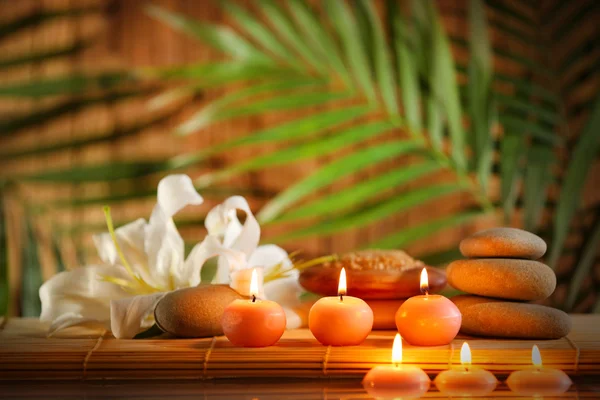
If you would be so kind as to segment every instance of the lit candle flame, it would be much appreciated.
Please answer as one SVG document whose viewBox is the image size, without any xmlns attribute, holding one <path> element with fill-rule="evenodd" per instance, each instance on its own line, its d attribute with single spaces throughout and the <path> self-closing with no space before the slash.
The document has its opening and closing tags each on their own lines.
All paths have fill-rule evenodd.
<svg viewBox="0 0 600 400">
<path fill-rule="evenodd" d="M 420 279 L 420 289 L 422 293 L 427 294 L 428 294 L 429 288 L 428 280 L 428 276 L 426 268 L 423 268 Z"/>
<path fill-rule="evenodd" d="M 541 367 L 542 365 L 542 360 L 541 356 L 540 351 L 537 345 L 534 345 L 532 349 L 532 359 L 533 365 L 537 367 Z"/>
<path fill-rule="evenodd" d="M 250 286 L 250 294 L 252 297 L 254 302 L 258 293 L 258 280 L 257 273 L 256 269 L 253 269 L 252 272 Z"/>
<path fill-rule="evenodd" d="M 340 297 L 346 294 L 347 289 L 345 268 L 342 268 L 340 274 L 338 288 L 338 294 Z"/>
<path fill-rule="evenodd" d="M 395 337 L 393 342 L 392 355 L 392 363 L 394 364 L 398 364 L 402 363 L 402 340 L 401 335 L 397 333 Z"/>
<path fill-rule="evenodd" d="M 470 366 L 472 362 L 472 358 L 470 348 L 467 342 L 463 342 L 460 353 L 460 356 L 461 364 L 466 367 Z"/>
</svg>

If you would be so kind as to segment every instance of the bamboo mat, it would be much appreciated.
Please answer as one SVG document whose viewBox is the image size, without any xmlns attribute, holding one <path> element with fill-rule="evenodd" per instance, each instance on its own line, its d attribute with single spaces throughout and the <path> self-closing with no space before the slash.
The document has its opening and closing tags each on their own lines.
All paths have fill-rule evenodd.
<svg viewBox="0 0 600 400">
<path fill-rule="evenodd" d="M 70 379 L 85 380 L 108 379 L 197 379 L 247 377 L 329 377 L 333 378 L 360 377 L 376 364 L 389 364 L 394 331 L 374 331 L 360 347 L 328 347 L 319 345 L 308 330 L 287 330 L 278 345 L 260 349 L 236 348 L 224 337 L 197 339 L 116 340 L 108 333 L 86 328 L 70 328 L 51 338 L 45 338 L 46 326 L 34 319 L 11 319 L 0 324 L 0 379 Z M 473 365 L 479 365 L 499 375 L 531 366 L 531 346 L 537 343 L 542 352 L 545 366 L 562 369 L 571 375 L 600 375 L 600 315 L 573 315 L 573 332 L 566 339 L 544 341 L 484 339 L 460 336 L 451 345 L 434 347 L 415 347 L 405 344 L 403 354 L 404 363 L 419 365 L 429 373 L 436 373 L 460 362 L 460 346 L 464 340 L 468 340 L 473 354 Z"/>
</svg>

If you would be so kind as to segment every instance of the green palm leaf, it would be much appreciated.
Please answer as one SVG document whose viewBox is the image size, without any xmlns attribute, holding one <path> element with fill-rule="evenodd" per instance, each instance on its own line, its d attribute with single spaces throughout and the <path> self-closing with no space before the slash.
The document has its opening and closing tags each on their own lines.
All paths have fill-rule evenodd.
<svg viewBox="0 0 600 400">
<path fill-rule="evenodd" d="M 399 232 L 389 235 L 384 238 L 374 242 L 370 246 L 374 248 L 382 249 L 401 248 L 415 241 L 426 237 L 441 230 L 457 226 L 473 220 L 482 215 L 481 211 L 467 211 L 429 221 L 419 225 L 403 229 Z"/>
<path fill-rule="evenodd" d="M 572 311 L 581 288 L 585 279 L 590 276 L 592 266 L 594 265 L 596 257 L 599 251 L 600 239 L 600 218 L 597 217 L 595 222 L 589 235 L 586 239 L 582 251 L 581 256 L 576 264 L 575 271 L 569 285 L 569 289 L 567 298 L 564 308 L 569 311 Z"/>
<path fill-rule="evenodd" d="M 318 171 L 290 187 L 277 196 L 271 201 L 265 205 L 258 215 L 258 219 L 262 222 L 268 222 L 274 219 L 287 208 L 312 192 L 335 182 L 343 177 L 377 163 L 386 160 L 417 150 L 421 147 L 414 141 L 405 140 L 385 143 L 367 148 L 336 160 L 322 167 Z"/>
<path fill-rule="evenodd" d="M 5 208 L 4 190 L 5 184 L 0 183 L 0 316 L 7 316 L 8 314 L 10 298 L 9 276 L 8 241 L 8 225 L 6 219 L 7 214 Z"/>
<path fill-rule="evenodd" d="M 379 175 L 373 178 L 347 188 L 328 195 L 325 195 L 304 205 L 299 206 L 283 214 L 272 222 L 284 222 L 334 215 L 353 208 L 387 190 L 398 187 L 403 184 L 407 183 L 427 174 L 440 170 L 441 168 L 438 163 L 431 161 L 413 165 L 409 168 L 401 167 Z M 332 210 L 332 204 L 336 205 Z"/>
<path fill-rule="evenodd" d="M 280 242 L 285 242 L 294 239 L 318 235 L 329 235 L 338 232 L 367 225 L 428 201 L 431 201 L 449 194 L 459 192 L 461 189 L 451 184 L 440 184 L 430 186 L 399 195 L 395 194 L 388 198 L 356 212 L 327 220 L 321 223 L 313 224 L 307 228 L 299 229 L 292 233 L 276 238 Z M 374 248 L 385 248 L 386 239 L 375 242 Z M 392 247 L 397 248 L 394 244 Z"/>
<path fill-rule="evenodd" d="M 571 161 L 564 176 L 554 220 L 554 228 L 552 244 L 549 259 L 549 266 L 556 268 L 567 236 L 572 219 L 579 207 L 581 202 L 581 196 L 588 172 L 600 149 L 600 136 L 598 133 L 600 129 L 600 96 L 598 96 L 595 101 L 587 124 L 580 136 L 571 157 Z"/>
</svg>

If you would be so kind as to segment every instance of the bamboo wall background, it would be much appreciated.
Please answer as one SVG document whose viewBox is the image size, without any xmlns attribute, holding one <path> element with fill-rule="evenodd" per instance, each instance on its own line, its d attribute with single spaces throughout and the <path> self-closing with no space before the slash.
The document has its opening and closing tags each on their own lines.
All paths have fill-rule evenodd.
<svg viewBox="0 0 600 400">
<path fill-rule="evenodd" d="M 99 6 L 97 13 L 76 18 L 61 18 L 23 32 L 10 40 L 0 42 L 0 57 L 13 57 L 24 51 L 66 48 L 90 41 L 90 47 L 53 60 L 17 68 L 6 68 L 0 71 L 0 83 L 108 68 L 126 67 L 161 66 L 220 59 L 218 53 L 148 17 L 142 10 L 147 1 L 138 0 L 108 1 L 80 0 L 0 0 L 0 20 L 7 21 L 40 9 Z M 3 174 L 15 174 L 74 165 L 85 165 L 107 160 L 124 161 L 134 158 L 154 159 L 169 157 L 215 144 L 286 119 L 286 114 L 276 113 L 215 124 L 199 133 L 183 138 L 172 135 L 170 130 L 193 112 L 219 95 L 219 91 L 211 91 L 191 100 L 181 109 L 161 111 L 161 115 L 148 111 L 148 102 L 154 95 L 139 99 L 118 100 L 97 104 L 16 136 L 0 138 L 2 150 L 18 149 L 35 143 L 49 145 L 61 140 L 90 137 L 102 131 L 125 127 L 165 115 L 163 120 L 136 134 L 117 136 L 110 140 L 42 157 L 32 156 L 9 161 L 1 166 Z M 59 234 L 59 246 L 41 245 L 39 249 L 44 279 L 50 277 L 56 269 L 54 251 L 60 251 L 68 269 L 96 259 L 90 233 L 103 227 L 102 207 L 94 205 L 71 210 L 63 209 L 36 219 L 35 232 L 47 244 L 55 234 Z M 494 70 L 540 81 L 565 98 L 570 145 L 575 145 L 574 132 L 579 131 L 587 119 L 588 111 L 584 106 L 595 98 L 600 85 L 600 75 L 583 73 L 600 62 L 600 51 L 596 43 L 595 51 L 554 79 L 541 78 L 517 63 L 500 57 L 494 59 Z M 23 185 L 22 196 L 7 198 L 8 221 L 12 234 L 9 238 L 12 297 L 18 298 L 23 271 L 17 266 L 22 265 L 22 201 L 49 203 L 57 199 L 79 198 L 121 193 L 125 189 L 120 181 L 106 183 Z M 443 202 L 425 204 L 407 214 L 329 238 L 309 239 L 284 245 L 290 251 L 302 249 L 307 257 L 327 253 L 348 251 L 375 237 L 469 205 L 471 200 L 463 194 L 450 197 Z M 243 193 L 250 187 L 259 193 L 249 197 L 253 210 L 258 211 L 268 198 L 328 159 L 320 159 L 265 171 L 250 173 L 231 182 Z M 506 7 L 518 9 L 534 19 L 539 17 L 538 9 L 544 9 L 553 18 L 545 24 L 549 32 L 536 30 L 522 21 L 506 19 L 506 23 L 544 39 L 558 26 L 565 25 L 574 14 L 586 11 L 594 0 L 563 2 L 559 0 L 544 0 L 533 2 L 505 0 Z M 406 250 L 415 256 L 456 246 L 462 237 L 485 227 L 498 224 L 497 220 L 486 219 L 437 234 L 433 237 L 410 245 Z M 575 249 L 581 244 L 600 204 L 600 162 L 590 172 L 584 198 L 585 208 L 591 210 L 577 219 L 567 247 Z M 200 19 L 217 23 L 230 22 L 217 5 L 217 0 L 155 0 L 151 3 Z M 563 42 L 557 43 L 553 50 L 565 58 L 578 48 L 593 46 L 593 39 L 600 36 L 598 25 L 599 16 L 597 6 L 583 25 L 574 27 Z M 465 0 L 437 1 L 447 29 L 454 36 L 465 37 L 469 31 L 463 16 L 467 5 Z M 149 216 L 155 200 L 151 196 L 113 205 L 113 219 L 123 222 Z M 531 46 L 493 30 L 490 36 L 496 47 L 531 55 Z M 45 105 L 38 101 L 0 101 L 0 114 L 6 116 Z M 185 216 L 198 219 L 222 198 L 205 195 L 205 203 L 201 208 L 185 210 Z M 199 223 L 180 228 L 186 239 L 198 241 L 204 236 L 203 226 Z M 211 168 L 217 168 L 251 152 L 246 148 L 213 161 Z M 592 288 L 600 287 L 600 264 L 597 259 L 593 275 L 586 282 Z M 146 189 L 154 187 L 161 175 L 141 179 L 135 184 Z M 566 254 L 558 274 L 569 270 L 575 254 Z M 548 65 L 543 51 L 536 49 L 537 62 Z M 68 228 L 83 223 L 87 230 L 74 234 Z M 454 48 L 457 58 L 468 58 L 467 49 Z M 500 12 L 488 10 L 490 20 L 506 18 Z M 598 290 L 590 290 L 589 304 L 596 303 Z M 266 228 L 266 238 L 276 236 L 278 231 Z M 546 220 L 552 217 L 553 211 L 551 207 L 543 213 Z M 557 199 L 557 189 L 552 187 L 549 199 Z M 355 180 L 368 179 L 368 173 L 351 177 Z M 202 169 L 188 170 L 192 177 L 198 176 Z M 565 285 L 557 290 L 557 296 L 564 296 Z M 19 314 L 17 302 L 13 302 L 13 314 Z M 576 86 L 567 92 L 562 89 L 576 82 Z M 518 224 L 520 217 L 518 212 L 513 221 Z M 498 192 L 498 181 L 491 186 Z"/>
</svg>

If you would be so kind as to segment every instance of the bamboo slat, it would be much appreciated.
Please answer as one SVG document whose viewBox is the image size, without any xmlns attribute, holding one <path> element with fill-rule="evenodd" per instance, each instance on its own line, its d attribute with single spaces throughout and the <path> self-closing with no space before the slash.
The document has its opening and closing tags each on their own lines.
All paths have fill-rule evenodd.
<svg viewBox="0 0 600 400">
<path fill-rule="evenodd" d="M 165 338 L 142 340 L 117 340 L 104 331 L 78 327 L 68 329 L 51 338 L 45 338 L 46 326 L 35 319 L 9 319 L 0 333 L 0 379 L 42 379 L 55 378 L 85 380 L 108 379 L 198 379 L 252 377 L 320 377 L 341 378 L 362 376 L 375 365 L 389 363 L 394 331 L 374 331 L 361 346 L 347 347 L 329 347 L 320 345 L 306 329 L 287 331 L 276 346 L 258 349 L 234 347 L 225 337 L 198 339 L 177 339 Z M 540 348 L 545 366 L 561 369 L 573 376 L 600 375 L 600 315 L 573 315 L 574 329 L 567 338 L 544 341 L 487 339 L 461 336 L 448 346 L 428 347 L 416 347 L 404 344 L 403 361 L 408 364 L 416 364 L 432 374 L 459 363 L 460 345 L 467 339 L 472 350 L 474 365 L 481 366 L 499 375 L 505 375 L 512 371 L 529 367 L 531 363 L 531 346 L 536 343 Z"/>
</svg>

